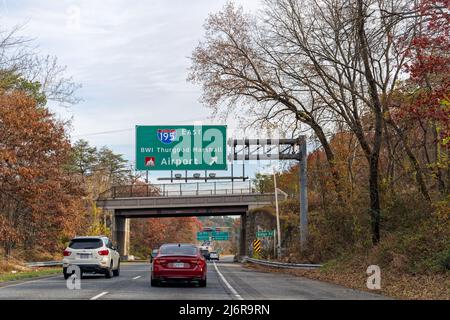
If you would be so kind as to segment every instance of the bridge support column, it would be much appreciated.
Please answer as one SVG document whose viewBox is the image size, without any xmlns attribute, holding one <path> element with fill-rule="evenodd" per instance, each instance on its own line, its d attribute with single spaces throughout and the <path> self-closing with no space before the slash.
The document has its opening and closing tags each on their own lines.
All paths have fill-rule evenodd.
<svg viewBox="0 0 450 320">
<path fill-rule="evenodd" d="M 239 241 L 240 239 L 239 248 L 239 257 L 242 257 L 248 255 L 247 250 L 247 239 L 246 234 L 247 236 L 247 214 L 243 214 L 242 216 L 241 214 L 241 223 L 240 234 Z"/>
<path fill-rule="evenodd" d="M 125 257 L 129 255 L 130 235 L 130 220 L 125 217 L 119 216 L 114 215 L 113 232 L 112 231 L 113 236 L 113 240 L 115 244 L 119 246 L 119 252 L 121 257 Z"/>
</svg>

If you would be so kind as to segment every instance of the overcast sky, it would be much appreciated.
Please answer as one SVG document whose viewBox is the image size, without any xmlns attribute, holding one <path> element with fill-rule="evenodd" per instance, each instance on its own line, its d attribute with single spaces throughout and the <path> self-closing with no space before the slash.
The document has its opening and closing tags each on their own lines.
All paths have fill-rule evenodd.
<svg viewBox="0 0 450 320">
<path fill-rule="evenodd" d="M 195 121 L 206 121 L 210 111 L 198 102 L 201 92 L 200 88 L 186 81 L 189 56 L 204 34 L 203 25 L 209 13 L 218 12 L 227 0 L 163 0 L 154 1 L 97 0 L 75 1 L 63 0 L 17 1 L 1 0 L 1 19 L 3 28 L 25 23 L 21 34 L 35 38 L 41 54 L 57 55 L 61 65 L 67 65 L 69 74 L 84 87 L 77 93 L 84 101 L 67 109 L 53 108 L 62 118 L 72 118 L 73 130 L 71 134 L 73 140 L 82 138 L 97 146 L 106 145 L 118 153 L 122 153 L 129 161 L 134 161 L 134 125 L 139 124 L 191 124 Z M 243 6 L 248 13 L 258 11 L 260 0 L 242 0 L 234 2 Z"/>
</svg>

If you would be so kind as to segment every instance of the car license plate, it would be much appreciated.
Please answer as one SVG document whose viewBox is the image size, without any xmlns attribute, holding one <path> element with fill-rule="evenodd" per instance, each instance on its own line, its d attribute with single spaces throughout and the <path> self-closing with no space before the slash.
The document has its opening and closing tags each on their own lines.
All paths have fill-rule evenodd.
<svg viewBox="0 0 450 320">
<path fill-rule="evenodd" d="M 173 263 L 173 267 L 176 268 L 184 268 L 184 263 Z"/>
<path fill-rule="evenodd" d="M 89 254 L 79 254 L 81 260 L 82 259 L 89 259 L 91 255 Z"/>
</svg>

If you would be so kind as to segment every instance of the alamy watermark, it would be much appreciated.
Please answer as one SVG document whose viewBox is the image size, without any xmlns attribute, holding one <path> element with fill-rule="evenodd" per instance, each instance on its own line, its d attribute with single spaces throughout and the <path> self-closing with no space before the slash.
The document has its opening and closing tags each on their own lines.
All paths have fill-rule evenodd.
<svg viewBox="0 0 450 320">
<path fill-rule="evenodd" d="M 68 265 L 66 272 L 67 274 L 71 274 L 71 276 L 67 278 L 66 283 L 67 288 L 70 290 L 80 290 L 81 288 L 81 270 L 78 266 L 74 265 L 70 265 L 69 267 Z"/>
<path fill-rule="evenodd" d="M 75 5 L 72 5 L 67 8 L 66 13 L 66 28 L 72 31 L 79 31 L 81 27 L 81 10 L 79 6 Z"/>
<path fill-rule="evenodd" d="M 381 270 L 379 266 L 377 265 L 369 265 L 366 271 L 366 274 L 369 275 L 369 276 L 366 283 L 368 289 L 373 290 L 380 290 L 381 288 Z"/>
</svg>

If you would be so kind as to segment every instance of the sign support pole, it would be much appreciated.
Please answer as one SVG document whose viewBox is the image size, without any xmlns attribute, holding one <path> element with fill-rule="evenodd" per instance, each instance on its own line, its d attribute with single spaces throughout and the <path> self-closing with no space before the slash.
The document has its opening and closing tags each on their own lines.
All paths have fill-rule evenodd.
<svg viewBox="0 0 450 320">
<path fill-rule="evenodd" d="M 278 241 L 277 242 L 277 258 L 280 259 L 281 257 L 281 233 L 280 226 L 279 213 L 278 198 L 278 194 L 276 181 L 276 177 L 275 170 L 273 171 L 274 183 L 275 198 L 276 212 L 277 232 Z"/>
<path fill-rule="evenodd" d="M 301 251 L 305 250 L 307 246 L 308 230 L 308 210 L 307 187 L 307 151 L 305 138 L 301 140 L 300 147 L 300 152 L 299 175 L 299 183 L 300 191 L 299 189 L 300 199 L 300 241 Z"/>
<path fill-rule="evenodd" d="M 276 230 L 274 228 L 273 231 L 273 236 L 274 250 L 274 258 L 276 255 L 276 239 L 275 234 Z"/>
<path fill-rule="evenodd" d="M 301 250 L 305 250 L 307 247 L 308 235 L 308 208 L 307 185 L 307 149 L 306 138 L 303 134 L 296 139 L 267 139 L 262 140 L 258 139 L 234 139 L 232 143 L 233 147 L 233 159 L 236 160 L 240 159 L 247 160 L 272 160 L 276 159 L 281 160 L 295 160 L 299 161 L 299 179 L 300 221 L 299 229 L 300 231 L 300 246 Z M 241 150 L 236 153 L 236 145 L 242 145 L 242 156 L 239 154 Z M 276 148 L 264 149 L 267 144 L 279 146 Z M 277 240 L 278 242 L 277 246 L 281 248 L 280 235 Z M 250 152 L 250 146 L 256 147 L 256 151 Z M 257 151 L 263 148 L 263 153 L 261 154 Z M 278 149 L 277 154 L 270 151 Z M 274 193 L 277 200 L 277 192 Z M 248 152 L 244 151 L 247 147 Z"/>
</svg>

